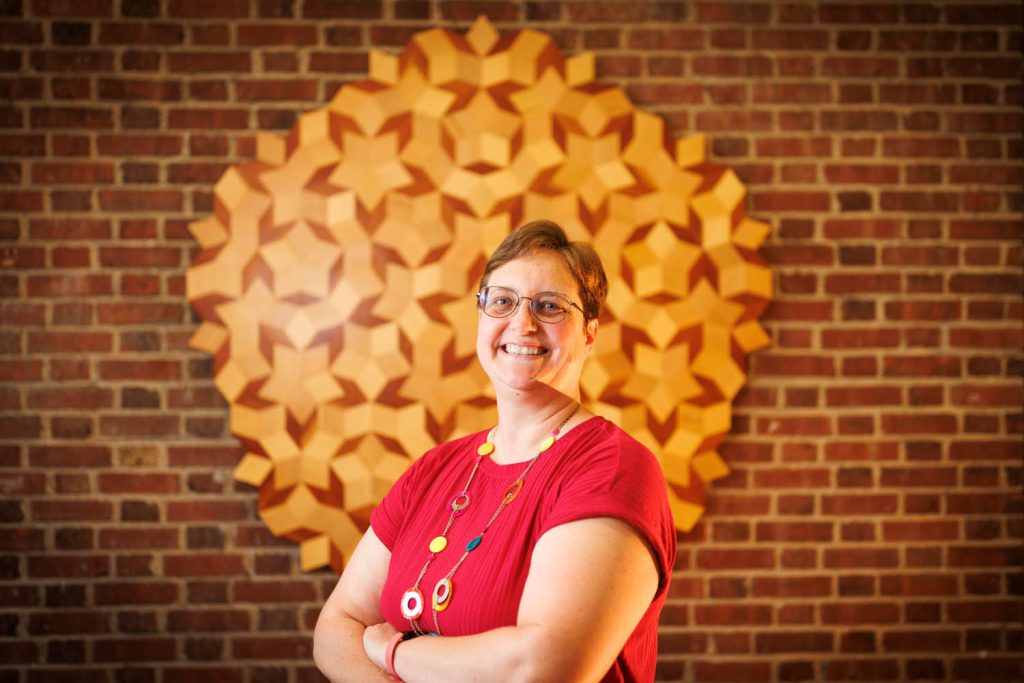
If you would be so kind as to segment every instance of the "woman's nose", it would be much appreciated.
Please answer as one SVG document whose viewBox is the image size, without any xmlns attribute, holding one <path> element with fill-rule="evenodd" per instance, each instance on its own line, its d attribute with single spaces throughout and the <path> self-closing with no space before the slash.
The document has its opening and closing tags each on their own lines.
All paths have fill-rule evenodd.
<svg viewBox="0 0 1024 683">
<path fill-rule="evenodd" d="M 510 324 L 517 329 L 524 330 L 531 330 L 536 329 L 537 322 L 533 317 L 532 311 L 530 309 L 530 299 L 522 298 L 519 305 L 511 316 Z"/>
</svg>

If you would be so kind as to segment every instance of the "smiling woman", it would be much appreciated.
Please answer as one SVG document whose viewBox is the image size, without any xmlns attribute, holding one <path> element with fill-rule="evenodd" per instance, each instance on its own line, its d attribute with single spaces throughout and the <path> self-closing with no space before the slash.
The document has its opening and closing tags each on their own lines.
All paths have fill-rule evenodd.
<svg viewBox="0 0 1024 683">
<path fill-rule="evenodd" d="M 557 224 L 539 220 L 512 232 L 488 260 L 478 291 L 477 355 L 495 390 L 499 421 L 494 427 L 433 448 L 413 464 L 373 513 L 371 526 L 348 563 L 317 624 L 314 655 L 321 670 L 333 681 L 404 680 L 412 682 L 478 680 L 653 681 L 657 648 L 657 625 L 675 557 L 675 533 L 661 469 L 652 453 L 618 428 L 580 406 L 580 379 L 584 363 L 595 343 L 608 282 L 599 258 L 588 245 L 570 242 Z"/>
</svg>

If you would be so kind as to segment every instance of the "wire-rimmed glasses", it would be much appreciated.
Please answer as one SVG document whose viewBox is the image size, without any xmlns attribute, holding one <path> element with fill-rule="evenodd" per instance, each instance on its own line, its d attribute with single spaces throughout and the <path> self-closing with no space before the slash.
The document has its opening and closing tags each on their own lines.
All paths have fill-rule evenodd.
<svg viewBox="0 0 1024 683">
<path fill-rule="evenodd" d="M 546 291 L 538 293 L 531 297 L 522 296 L 510 288 L 495 286 L 486 286 L 477 293 L 478 307 L 487 315 L 494 318 L 509 317 L 517 310 L 524 299 L 529 301 L 529 309 L 535 320 L 545 323 L 560 323 L 568 317 L 573 306 L 583 314 L 583 309 L 568 298 L 564 293 Z"/>
</svg>

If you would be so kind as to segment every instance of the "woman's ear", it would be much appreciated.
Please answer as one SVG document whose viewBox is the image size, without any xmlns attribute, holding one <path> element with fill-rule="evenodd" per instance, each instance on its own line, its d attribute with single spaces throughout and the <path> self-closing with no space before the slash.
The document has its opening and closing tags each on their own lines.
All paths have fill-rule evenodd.
<svg viewBox="0 0 1024 683">
<path fill-rule="evenodd" d="M 596 342 L 596 338 L 599 324 L 598 319 L 594 318 L 586 322 L 584 329 L 585 339 L 585 343 L 588 354 L 593 348 Z"/>
</svg>

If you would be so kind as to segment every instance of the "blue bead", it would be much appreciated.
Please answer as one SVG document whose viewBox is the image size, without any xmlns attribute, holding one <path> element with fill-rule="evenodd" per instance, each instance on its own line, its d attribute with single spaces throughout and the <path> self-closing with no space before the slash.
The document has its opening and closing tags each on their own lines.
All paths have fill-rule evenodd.
<svg viewBox="0 0 1024 683">
<path fill-rule="evenodd" d="M 479 546 L 482 541 L 482 535 L 481 535 L 474 538 L 467 544 L 466 549 L 467 552 L 471 551 L 475 549 Z"/>
</svg>

